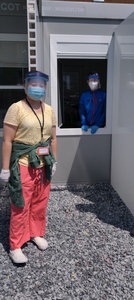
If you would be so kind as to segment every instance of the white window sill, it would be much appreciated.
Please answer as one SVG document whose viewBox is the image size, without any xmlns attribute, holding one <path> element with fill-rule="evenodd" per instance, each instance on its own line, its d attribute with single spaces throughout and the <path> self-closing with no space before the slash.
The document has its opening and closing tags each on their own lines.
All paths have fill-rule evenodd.
<svg viewBox="0 0 134 300">
<path fill-rule="evenodd" d="M 90 133 L 90 129 L 86 132 L 81 130 L 81 128 L 61 128 L 57 127 L 56 132 L 57 136 L 75 136 L 73 135 L 77 136 L 88 135 L 93 135 Z M 99 128 L 95 134 L 96 135 L 102 135 L 111 134 L 111 128 L 106 127 L 104 128 Z"/>
</svg>

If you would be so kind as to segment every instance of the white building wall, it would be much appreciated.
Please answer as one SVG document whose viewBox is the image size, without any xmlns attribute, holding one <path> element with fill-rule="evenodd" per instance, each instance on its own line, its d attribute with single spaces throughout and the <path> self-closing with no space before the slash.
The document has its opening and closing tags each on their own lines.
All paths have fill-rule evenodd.
<svg viewBox="0 0 134 300">
<path fill-rule="evenodd" d="M 75 130 L 72 129 L 72 133 L 70 135 L 60 136 L 58 134 L 58 164 L 56 173 L 53 179 L 53 183 L 60 184 L 75 184 L 80 183 L 103 182 L 110 182 L 111 160 L 111 134 L 95 134 L 94 136 L 90 135 L 75 134 Z M 72 35 L 70 34 L 97 35 L 112 35 L 114 28 L 121 22 L 117 21 L 118 22 L 113 21 L 112 24 L 108 20 L 104 25 L 104 21 L 100 21 L 99 24 L 94 24 L 94 21 L 90 20 L 85 20 L 81 20 L 77 21 L 72 19 L 64 20 L 59 19 L 43 18 L 40 23 L 38 21 L 38 30 L 42 32 L 42 36 L 41 36 L 39 32 L 38 39 L 38 45 L 42 45 L 42 37 L 43 37 L 44 46 L 43 64 L 42 62 L 41 55 L 38 55 L 39 68 L 44 68 L 44 72 L 48 73 L 51 78 L 50 69 L 50 35 L 53 34 Z M 47 103 L 52 104 L 52 100 L 57 101 L 55 95 L 55 99 L 51 99 L 51 88 L 52 84 L 50 79 L 49 86 L 49 92 L 46 99 Z M 110 93 L 110 101 L 112 101 L 112 96 Z M 55 72 L 55 81 L 57 75 Z M 110 87 L 108 83 L 109 89 L 110 91 Z M 41 50 L 42 53 L 42 47 Z"/>
<path fill-rule="evenodd" d="M 112 153 L 111 176 L 111 181 L 112 185 L 117 192 L 133 214 L 134 214 L 134 29 L 134 13 L 123 22 L 118 27 L 115 31 L 114 68 L 113 103 L 114 101 L 113 110 L 112 135 Z"/>
<path fill-rule="evenodd" d="M 60 35 L 67 35 L 108 36 L 112 36 L 115 29 L 129 12 L 133 9 L 129 7 L 122 10 L 118 9 L 118 14 L 115 7 L 103 4 L 67 2 L 43 1 L 38 2 L 40 7 L 39 18 L 37 18 L 37 24 L 38 32 L 37 39 L 38 39 L 37 46 L 38 44 L 37 54 L 38 68 L 47 73 L 51 76 L 50 67 L 50 36 L 55 34 Z M 99 181 L 104 182 L 110 182 L 111 162 L 111 133 L 102 135 L 100 134 L 95 134 L 94 136 L 88 135 L 79 135 L 73 134 L 73 128 L 72 131 L 72 135 L 58 136 L 58 162 L 57 171 L 52 182 L 60 184 L 86 182 L 95 182 Z M 109 71 L 109 80 L 107 83 L 108 95 L 110 103 L 112 103 L 112 72 L 113 68 L 112 47 L 110 48 L 111 53 L 108 65 Z M 46 98 L 47 103 L 52 104 L 51 91 L 52 82 L 50 80 L 49 87 L 49 91 Z M 76 14 L 77 8 L 80 8 L 81 15 Z M 45 11 L 42 12 L 42 7 L 45 7 Z M 57 75 L 55 74 L 55 80 Z"/>
</svg>

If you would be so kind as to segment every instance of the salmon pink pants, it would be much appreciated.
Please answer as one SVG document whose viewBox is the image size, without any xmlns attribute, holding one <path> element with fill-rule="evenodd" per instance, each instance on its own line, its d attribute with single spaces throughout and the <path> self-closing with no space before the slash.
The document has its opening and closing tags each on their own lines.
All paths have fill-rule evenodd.
<svg viewBox="0 0 134 300">
<path fill-rule="evenodd" d="M 45 167 L 39 169 L 35 169 L 28 167 L 20 165 L 20 175 L 22 186 L 22 191 L 25 204 L 23 208 L 18 207 L 11 203 L 10 231 L 9 235 L 10 245 L 10 250 L 14 250 L 21 247 L 25 242 L 29 241 L 31 237 L 44 236 L 46 229 L 46 213 L 49 195 L 50 193 L 50 182 L 47 182 L 45 178 Z"/>
</svg>

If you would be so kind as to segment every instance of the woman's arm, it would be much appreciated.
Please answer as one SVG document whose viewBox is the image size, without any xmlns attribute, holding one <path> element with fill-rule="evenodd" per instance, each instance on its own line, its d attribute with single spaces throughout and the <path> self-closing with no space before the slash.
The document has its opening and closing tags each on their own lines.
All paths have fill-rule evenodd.
<svg viewBox="0 0 134 300">
<path fill-rule="evenodd" d="M 14 139 L 16 131 L 17 131 L 17 127 L 12 125 L 4 124 L 3 131 L 3 136 L 2 153 L 2 169 L 5 170 L 9 170 L 10 164 L 10 160 L 12 148 L 12 143 Z"/>
<path fill-rule="evenodd" d="M 51 138 L 52 138 L 51 142 L 51 146 L 53 154 L 55 158 L 56 161 L 57 159 L 57 143 L 56 130 L 56 126 L 53 126 L 51 132 Z"/>
</svg>

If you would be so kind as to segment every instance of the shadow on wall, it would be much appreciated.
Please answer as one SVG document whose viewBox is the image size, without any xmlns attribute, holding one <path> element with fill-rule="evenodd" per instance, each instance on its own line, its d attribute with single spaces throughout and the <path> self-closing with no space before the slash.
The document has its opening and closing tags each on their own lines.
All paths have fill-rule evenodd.
<svg viewBox="0 0 134 300">
<path fill-rule="evenodd" d="M 93 214 L 100 220 L 104 223 L 106 223 L 123 230 L 129 231 L 132 236 L 133 236 L 134 231 L 134 217 L 115 191 L 110 184 L 104 183 L 96 183 L 98 184 L 75 186 L 69 186 L 67 187 L 70 192 L 80 197 L 81 198 L 80 202 L 76 204 L 76 210 L 77 210 L 82 214 L 88 213 Z"/>
</svg>

